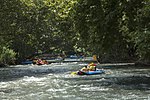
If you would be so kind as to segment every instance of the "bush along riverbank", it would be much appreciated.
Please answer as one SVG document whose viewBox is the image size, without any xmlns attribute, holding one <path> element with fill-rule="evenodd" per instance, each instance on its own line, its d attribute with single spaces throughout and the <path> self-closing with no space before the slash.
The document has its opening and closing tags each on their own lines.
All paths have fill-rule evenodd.
<svg viewBox="0 0 150 100">
<path fill-rule="evenodd" d="M 11 49 L 9 47 L 3 46 L 4 47 L 0 47 L 0 67 L 8 67 L 8 64 L 11 64 L 9 65 L 13 64 L 14 60 L 15 62 L 16 53 Z"/>
</svg>

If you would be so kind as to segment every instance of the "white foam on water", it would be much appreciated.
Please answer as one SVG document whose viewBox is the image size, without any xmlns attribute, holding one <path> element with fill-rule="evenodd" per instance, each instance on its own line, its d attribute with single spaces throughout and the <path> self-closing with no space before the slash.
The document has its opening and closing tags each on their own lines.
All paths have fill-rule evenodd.
<svg viewBox="0 0 150 100">
<path fill-rule="evenodd" d="M 108 88 L 97 87 L 93 87 L 87 86 L 85 87 L 81 87 L 81 91 L 92 91 L 90 92 L 95 91 L 108 91 L 110 89 Z"/>
<path fill-rule="evenodd" d="M 46 80 L 45 76 L 44 78 L 42 78 L 31 76 L 32 77 L 25 76 L 23 80 L 23 81 L 27 82 L 31 82 L 34 81 L 35 82 L 42 81 Z"/>
</svg>

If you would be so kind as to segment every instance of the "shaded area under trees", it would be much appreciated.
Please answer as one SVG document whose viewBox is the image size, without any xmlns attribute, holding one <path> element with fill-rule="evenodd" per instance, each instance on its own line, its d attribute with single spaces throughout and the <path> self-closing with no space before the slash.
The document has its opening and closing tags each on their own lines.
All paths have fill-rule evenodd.
<svg viewBox="0 0 150 100">
<path fill-rule="evenodd" d="M 0 40 L 0 54 L 1 56 L 0 61 L 7 63 L 8 59 L 12 59 L 16 58 L 21 61 L 26 57 L 30 56 L 36 52 L 41 51 L 48 53 L 53 49 L 54 50 L 62 52 L 68 52 L 72 51 L 79 52 L 83 52 L 87 54 L 96 54 L 101 62 L 120 62 L 141 61 L 146 63 L 150 63 L 150 14 L 150 0 L 112 0 L 114 1 L 106 0 L 57 0 L 59 1 L 51 0 L 4 0 L 0 2 Z M 2 58 L 2 54 L 4 56 L 3 48 L 5 48 L 11 52 L 9 52 L 11 56 L 6 58 Z"/>
</svg>

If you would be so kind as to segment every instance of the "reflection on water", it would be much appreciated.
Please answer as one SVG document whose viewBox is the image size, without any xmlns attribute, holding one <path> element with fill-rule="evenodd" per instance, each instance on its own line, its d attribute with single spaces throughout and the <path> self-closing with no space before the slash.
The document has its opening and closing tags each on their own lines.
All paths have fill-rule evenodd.
<svg viewBox="0 0 150 100">
<path fill-rule="evenodd" d="M 1 68 L 0 71 L 0 100 L 149 100 L 150 98 L 150 69 L 146 68 L 121 67 L 110 67 L 106 69 L 104 68 L 106 70 L 106 74 L 86 76 L 71 75 L 70 73 L 79 69 L 80 69 L 83 64 L 73 63 L 63 63 L 61 64 L 53 64 L 41 66 L 23 65 L 13 66 L 10 68 Z"/>
</svg>

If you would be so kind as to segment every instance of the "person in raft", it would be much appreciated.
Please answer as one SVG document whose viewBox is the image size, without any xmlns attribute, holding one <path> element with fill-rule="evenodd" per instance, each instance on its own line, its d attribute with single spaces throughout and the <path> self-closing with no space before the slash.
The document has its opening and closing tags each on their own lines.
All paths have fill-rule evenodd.
<svg viewBox="0 0 150 100">
<path fill-rule="evenodd" d="M 88 64 L 88 65 L 83 67 L 80 71 L 86 72 L 89 71 L 96 71 L 96 64 L 92 63 Z"/>
<path fill-rule="evenodd" d="M 90 70 L 86 67 L 88 66 L 84 66 L 80 71 L 86 72 Z"/>
<path fill-rule="evenodd" d="M 45 63 L 41 60 L 43 59 L 38 59 L 36 62 L 37 65 L 43 65 Z"/>
<path fill-rule="evenodd" d="M 88 71 L 96 71 L 96 63 L 95 65 L 93 62 L 91 63 L 86 67 L 90 70 Z"/>
</svg>

